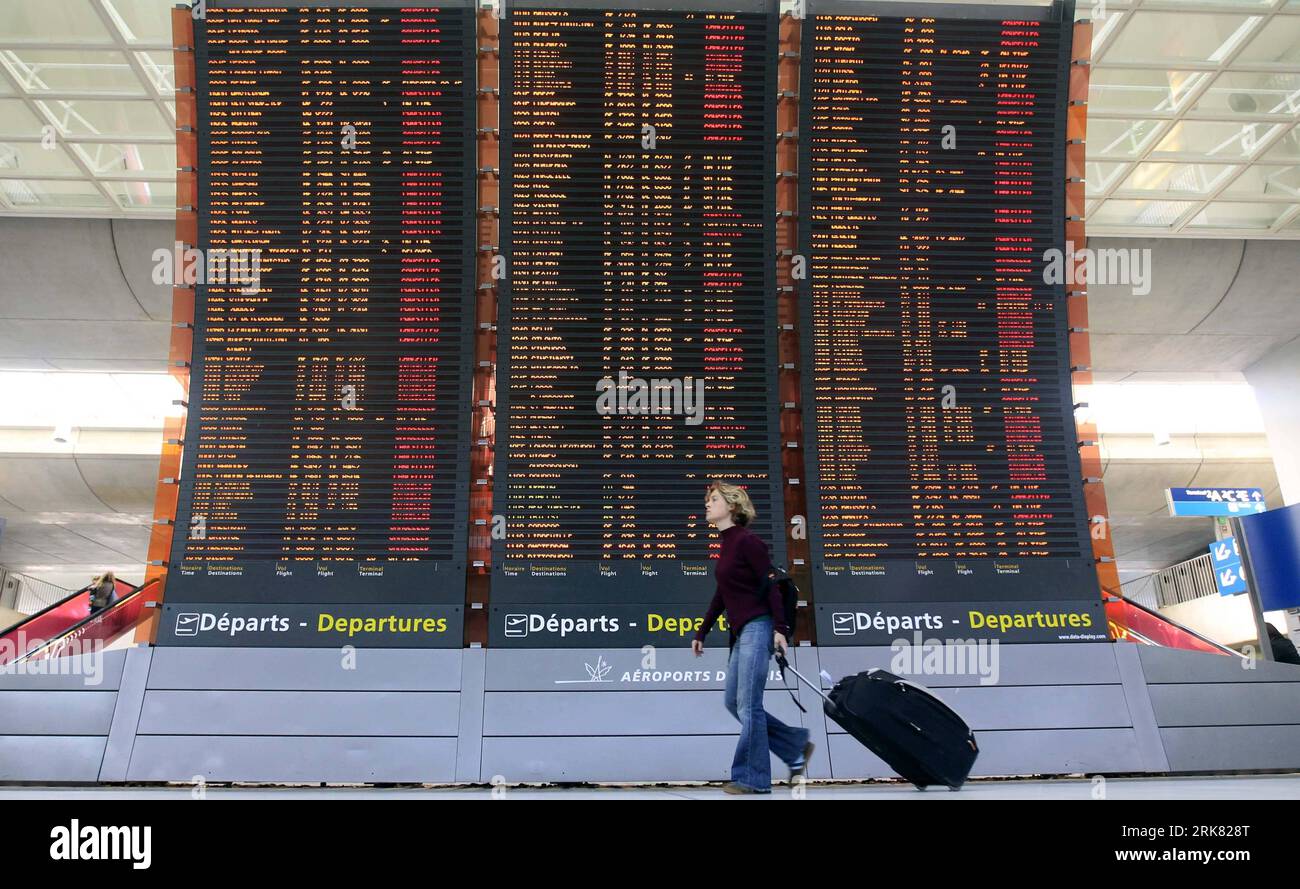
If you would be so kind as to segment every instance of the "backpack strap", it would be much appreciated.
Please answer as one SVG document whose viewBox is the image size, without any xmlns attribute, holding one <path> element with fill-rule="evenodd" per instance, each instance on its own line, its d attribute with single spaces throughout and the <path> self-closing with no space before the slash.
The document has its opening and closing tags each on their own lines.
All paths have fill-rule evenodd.
<svg viewBox="0 0 1300 889">
<path fill-rule="evenodd" d="M 799 710 L 806 714 L 807 710 L 799 701 L 794 689 L 787 684 L 785 689 L 790 695 L 794 703 Z M 778 650 L 777 656 L 778 671 L 783 682 L 787 681 L 784 668 L 785 658 Z"/>
</svg>

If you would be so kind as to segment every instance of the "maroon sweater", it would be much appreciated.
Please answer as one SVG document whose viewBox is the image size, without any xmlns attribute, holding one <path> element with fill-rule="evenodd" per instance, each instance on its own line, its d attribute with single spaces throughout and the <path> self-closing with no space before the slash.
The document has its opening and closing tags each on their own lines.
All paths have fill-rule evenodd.
<svg viewBox="0 0 1300 889">
<path fill-rule="evenodd" d="M 745 624 L 754 618 L 772 614 L 776 631 L 788 636 L 788 629 L 783 623 L 784 611 L 779 587 L 773 585 L 767 597 L 760 597 L 759 591 L 771 563 L 767 545 L 758 537 L 742 526 L 734 525 L 720 532 L 721 552 L 715 568 L 717 587 L 702 624 L 694 638 L 702 642 L 724 608 L 732 632 L 738 635 Z"/>
</svg>

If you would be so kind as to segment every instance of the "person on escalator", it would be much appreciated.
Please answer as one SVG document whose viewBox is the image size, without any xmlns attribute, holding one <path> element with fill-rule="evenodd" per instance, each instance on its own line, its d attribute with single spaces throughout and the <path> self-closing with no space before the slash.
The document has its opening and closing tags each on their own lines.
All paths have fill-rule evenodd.
<svg viewBox="0 0 1300 889">
<path fill-rule="evenodd" d="M 1266 622 L 1267 631 L 1274 661 L 1279 662 L 1300 665 L 1300 654 L 1294 644 L 1287 635 L 1283 634 L 1270 622 Z"/>
<path fill-rule="evenodd" d="M 93 614 L 111 606 L 116 600 L 116 585 L 114 576 L 112 571 L 106 571 L 92 582 L 90 593 L 90 612 Z"/>
</svg>

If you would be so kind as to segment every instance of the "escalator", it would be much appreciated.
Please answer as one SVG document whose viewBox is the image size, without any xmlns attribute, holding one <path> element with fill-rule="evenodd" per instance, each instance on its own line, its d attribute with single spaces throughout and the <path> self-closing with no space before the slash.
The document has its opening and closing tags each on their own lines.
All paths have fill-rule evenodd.
<svg viewBox="0 0 1300 889">
<path fill-rule="evenodd" d="M 99 643 L 106 647 L 133 630 L 143 617 L 147 592 L 159 581 L 155 579 L 138 586 L 116 579 L 116 602 L 92 614 L 90 607 L 91 586 L 87 586 L 0 632 L 0 666 L 20 661 L 52 657 L 73 651 L 83 653 Z"/>
<path fill-rule="evenodd" d="M 1148 645 L 1233 656 L 1244 659 L 1242 654 L 1166 617 L 1160 613 L 1122 595 L 1107 589 L 1102 597 L 1112 636 L 1118 641 L 1125 641 Z"/>
</svg>

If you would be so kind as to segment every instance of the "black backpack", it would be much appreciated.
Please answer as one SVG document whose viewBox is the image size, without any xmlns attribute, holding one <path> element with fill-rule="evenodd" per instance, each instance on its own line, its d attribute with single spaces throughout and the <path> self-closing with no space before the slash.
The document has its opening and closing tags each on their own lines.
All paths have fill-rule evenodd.
<svg viewBox="0 0 1300 889">
<path fill-rule="evenodd" d="M 793 646 L 797 625 L 797 611 L 799 595 L 799 589 L 784 567 L 773 564 L 762 585 L 761 593 L 766 600 L 772 585 L 776 583 L 779 587 L 785 625 L 789 628 L 786 638 L 788 644 Z M 793 689 L 787 686 L 787 690 L 790 694 L 795 705 L 802 712 L 808 712 L 799 701 Z M 778 650 L 776 655 L 783 681 L 785 676 L 785 659 Z"/>
<path fill-rule="evenodd" d="M 781 566 L 773 565 L 761 585 L 760 594 L 765 601 L 768 599 L 772 585 L 776 584 L 779 588 L 783 611 L 783 615 L 774 615 L 774 619 L 782 619 L 788 628 L 787 642 L 793 644 L 797 623 L 797 609 L 799 597 L 799 589 L 785 568 Z"/>
<path fill-rule="evenodd" d="M 772 583 L 780 586 L 783 615 L 773 615 L 774 623 L 779 617 L 783 617 L 788 630 L 786 641 L 792 646 L 796 630 L 799 589 L 784 567 L 772 564 L 757 593 L 763 601 L 767 603 Z M 736 636 L 733 628 L 729 628 L 729 649 L 734 648 Z"/>
</svg>

